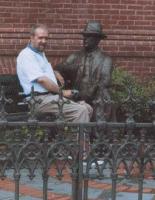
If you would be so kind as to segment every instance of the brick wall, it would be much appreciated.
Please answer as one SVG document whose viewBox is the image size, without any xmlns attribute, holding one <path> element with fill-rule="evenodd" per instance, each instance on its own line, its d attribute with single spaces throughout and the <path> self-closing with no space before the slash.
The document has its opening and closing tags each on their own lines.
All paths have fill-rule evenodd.
<svg viewBox="0 0 155 200">
<path fill-rule="evenodd" d="M 155 74 L 155 0 L 25 0 L 0 0 L 0 73 L 15 73 L 15 65 L 16 57 L 21 48 L 25 46 L 29 38 L 29 29 L 33 23 L 44 23 L 48 25 L 50 29 L 50 34 L 49 47 L 47 53 L 49 59 L 54 65 L 59 62 L 65 57 L 72 52 L 79 49 L 82 44 L 81 40 L 82 38 L 80 34 L 78 34 L 83 28 L 86 22 L 90 20 L 98 20 L 103 24 L 104 30 L 107 34 L 108 38 L 100 43 L 101 46 L 107 54 L 113 57 L 114 63 L 118 66 L 128 70 L 132 73 L 141 77 L 147 77 Z"/>
</svg>

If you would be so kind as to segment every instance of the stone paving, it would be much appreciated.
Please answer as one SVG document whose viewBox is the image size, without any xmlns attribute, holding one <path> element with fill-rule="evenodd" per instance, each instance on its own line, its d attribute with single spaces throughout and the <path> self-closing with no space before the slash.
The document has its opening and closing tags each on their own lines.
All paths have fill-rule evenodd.
<svg viewBox="0 0 155 200">
<path fill-rule="evenodd" d="M 71 181 L 68 169 L 65 169 L 63 178 L 61 181 L 56 178 L 56 170 L 52 169 L 49 173 L 50 176 L 48 186 L 48 200 L 71 200 L 71 192 L 72 190 L 71 185 Z M 28 176 L 28 171 L 22 169 L 21 174 L 22 174 L 20 182 L 20 200 L 42 200 L 42 188 L 43 184 L 42 179 L 42 175 L 40 170 L 35 171 L 36 177 L 31 181 Z M 89 199 L 94 200 L 111 200 L 111 182 L 108 178 L 104 180 L 91 180 L 89 183 Z M 137 191 L 138 191 L 137 182 L 136 178 L 132 180 L 120 179 L 118 183 L 117 192 L 117 200 L 137 200 L 138 196 Z M 7 178 L 0 181 L 0 200 L 14 200 L 14 190 L 13 171 L 9 170 L 8 169 L 7 173 Z M 150 175 L 147 177 L 145 177 L 144 184 L 144 189 L 143 200 L 155 200 L 155 180 Z"/>
</svg>

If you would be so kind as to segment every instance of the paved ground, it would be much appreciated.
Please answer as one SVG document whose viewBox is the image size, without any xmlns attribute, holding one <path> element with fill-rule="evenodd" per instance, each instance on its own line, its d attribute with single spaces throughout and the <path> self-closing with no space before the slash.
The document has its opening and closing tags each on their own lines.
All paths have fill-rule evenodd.
<svg viewBox="0 0 155 200">
<path fill-rule="evenodd" d="M 61 181 L 55 178 L 56 172 L 53 168 L 49 173 L 50 177 L 48 187 L 48 200 L 71 200 L 71 180 L 68 172 L 69 170 L 65 168 L 63 180 Z M 41 171 L 37 170 L 36 173 L 36 177 L 31 181 L 27 175 L 29 173 L 25 170 L 22 170 L 22 174 L 20 184 L 20 200 L 42 200 L 42 176 Z M 108 180 L 94 180 L 90 181 L 89 186 L 89 199 L 94 200 L 111 200 L 111 181 L 107 179 Z M 117 191 L 117 200 L 138 200 L 137 191 L 137 183 L 136 178 L 132 180 L 128 180 L 120 179 L 118 184 Z M 8 170 L 6 179 L 0 182 L 0 200 L 14 200 L 14 190 L 13 171 Z M 155 200 L 155 181 L 151 175 L 148 173 L 145 175 L 143 200 Z M 120 169 L 120 175 L 123 174 L 123 169 Z M 136 170 L 135 172 L 135 177 L 136 177 Z"/>
</svg>

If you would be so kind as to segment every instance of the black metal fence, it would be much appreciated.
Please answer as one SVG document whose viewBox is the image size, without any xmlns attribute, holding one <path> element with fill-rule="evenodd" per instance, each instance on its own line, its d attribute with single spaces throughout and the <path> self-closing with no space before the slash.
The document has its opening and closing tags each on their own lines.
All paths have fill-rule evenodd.
<svg viewBox="0 0 155 200">
<path fill-rule="evenodd" d="M 108 122 L 104 121 L 100 122 L 80 123 L 65 123 L 61 115 L 56 121 L 43 120 L 39 120 L 35 118 L 35 112 L 34 105 L 30 106 L 29 118 L 26 120 L 20 120 L 14 121 L 10 119 L 7 113 L 5 113 L 5 106 L 6 102 L 10 102 L 5 98 L 5 93 L 2 87 L 0 100 L 1 104 L 0 121 L 0 176 L 3 181 L 7 176 L 7 170 L 12 169 L 15 183 L 15 200 L 19 200 L 20 179 L 22 175 L 22 169 L 28 169 L 29 179 L 33 179 L 38 168 L 42 171 L 43 187 L 43 193 L 42 200 L 48 200 L 48 194 L 49 170 L 55 168 L 57 172 L 57 178 L 61 179 L 63 175 L 65 167 L 69 169 L 72 182 L 72 195 L 71 199 L 76 200 L 88 200 L 89 181 L 93 179 L 103 180 L 110 179 L 111 181 L 111 188 L 110 197 L 103 197 L 104 200 L 108 199 L 117 200 L 117 186 L 120 180 L 133 178 L 133 170 L 136 166 L 138 172 L 136 177 L 137 181 L 138 195 L 137 200 L 143 200 L 143 185 L 145 177 L 145 173 L 148 163 L 150 166 L 150 172 L 152 169 L 152 177 L 154 177 L 154 171 L 155 167 L 154 163 L 155 157 L 155 140 L 154 135 L 155 125 L 155 121 L 145 123 L 135 122 L 131 110 L 129 112 L 125 121 L 123 122 Z M 123 164 L 124 173 L 120 175 L 119 169 Z M 63 103 L 59 101 L 60 113 L 62 113 Z M 128 98 L 129 102 L 131 102 L 132 98 Z"/>
</svg>

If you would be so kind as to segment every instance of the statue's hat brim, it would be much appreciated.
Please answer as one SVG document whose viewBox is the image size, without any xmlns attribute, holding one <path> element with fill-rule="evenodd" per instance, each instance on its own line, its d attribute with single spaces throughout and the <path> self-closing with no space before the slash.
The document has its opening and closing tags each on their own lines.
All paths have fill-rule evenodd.
<svg viewBox="0 0 155 200">
<path fill-rule="evenodd" d="M 100 37 L 102 39 L 107 38 L 107 35 L 106 34 L 102 32 L 102 27 L 100 23 L 95 21 L 90 21 L 92 22 L 88 22 L 83 32 L 80 33 L 85 36 L 89 35 L 96 36 Z"/>
</svg>

